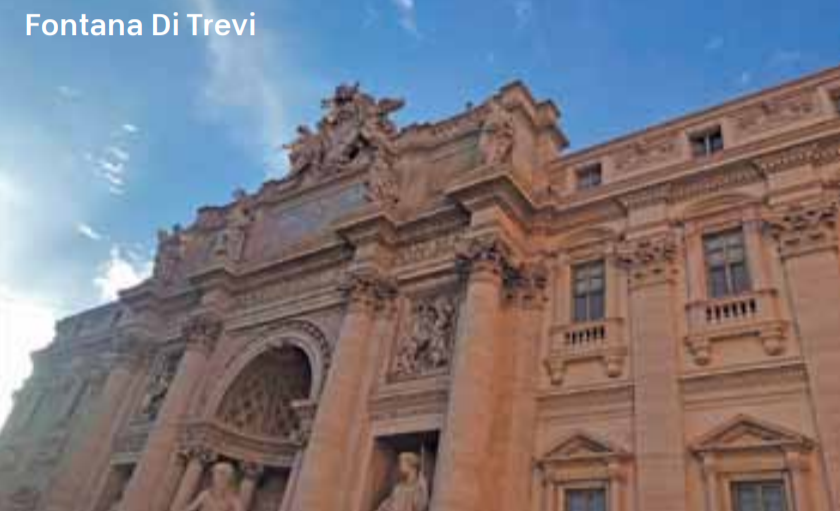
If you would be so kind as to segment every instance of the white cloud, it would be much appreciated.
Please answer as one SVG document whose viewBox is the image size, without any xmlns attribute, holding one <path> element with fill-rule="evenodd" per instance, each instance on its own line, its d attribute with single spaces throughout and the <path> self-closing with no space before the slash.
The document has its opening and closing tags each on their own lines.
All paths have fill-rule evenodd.
<svg viewBox="0 0 840 511">
<path fill-rule="evenodd" d="M 739 85 L 744 86 L 748 86 L 752 81 L 752 73 L 748 71 L 743 71 L 739 76 L 738 81 Z"/>
<path fill-rule="evenodd" d="M 102 239 L 102 235 L 92 227 L 88 224 L 81 222 L 76 225 L 76 229 L 79 234 L 89 239 L 94 241 L 98 241 Z"/>
<path fill-rule="evenodd" d="M 705 45 L 705 50 L 710 52 L 714 52 L 720 50 L 724 47 L 725 41 L 724 37 L 720 35 L 715 35 L 708 40 Z"/>
<path fill-rule="evenodd" d="M 517 28 L 521 29 L 528 25 L 533 17 L 534 13 L 534 5 L 532 0 L 516 0 L 513 5 L 515 19 Z"/>
<path fill-rule="evenodd" d="M 100 298 L 104 303 L 118 298 L 118 291 L 139 284 L 151 274 L 152 268 L 152 261 L 142 260 L 133 253 L 122 249 L 115 244 L 110 250 L 109 257 L 99 268 L 99 273 L 93 280 L 100 293 Z"/>
<path fill-rule="evenodd" d="M 0 425 L 4 422 L 11 410 L 13 393 L 21 384 L 31 371 L 30 353 L 47 345 L 54 336 L 54 323 L 63 312 L 59 307 L 44 300 L 0 286 L 0 357 L 3 361 L 0 377 Z"/>
<path fill-rule="evenodd" d="M 235 36 L 222 37 L 215 34 L 205 37 L 208 74 L 203 93 L 210 114 L 219 117 L 223 116 L 232 121 L 236 128 L 246 133 L 239 133 L 243 141 L 257 137 L 264 152 L 261 158 L 274 153 L 278 142 L 283 140 L 286 132 L 284 111 L 278 84 L 269 76 L 269 69 L 277 64 L 276 60 L 270 53 L 271 32 L 261 26 L 254 36 L 239 37 Z M 216 19 L 223 17 L 216 0 L 187 0 L 195 9 L 206 17 Z"/>
<path fill-rule="evenodd" d="M 72 87 L 65 85 L 61 85 L 56 88 L 56 91 L 60 99 L 68 101 L 74 101 L 82 97 L 81 91 Z"/>
<path fill-rule="evenodd" d="M 403 29 L 410 34 L 416 37 L 420 37 L 420 33 L 418 29 L 416 18 L 416 8 L 414 0 L 391 0 L 398 12 L 398 22 Z"/>
<path fill-rule="evenodd" d="M 121 129 L 125 132 L 130 134 L 134 134 L 139 132 L 139 128 L 135 125 L 130 123 L 126 123 L 121 126 Z"/>
</svg>

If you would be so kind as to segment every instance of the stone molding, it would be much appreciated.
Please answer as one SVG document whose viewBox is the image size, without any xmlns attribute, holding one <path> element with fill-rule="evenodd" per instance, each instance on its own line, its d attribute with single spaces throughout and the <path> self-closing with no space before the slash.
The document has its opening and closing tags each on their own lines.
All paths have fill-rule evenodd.
<svg viewBox="0 0 840 511">
<path fill-rule="evenodd" d="M 492 234 L 466 239 L 459 248 L 456 255 L 456 268 L 463 274 L 469 275 L 470 278 L 492 278 L 501 279 L 512 271 L 511 250 L 510 246 L 502 240 L 500 236 Z"/>
</svg>

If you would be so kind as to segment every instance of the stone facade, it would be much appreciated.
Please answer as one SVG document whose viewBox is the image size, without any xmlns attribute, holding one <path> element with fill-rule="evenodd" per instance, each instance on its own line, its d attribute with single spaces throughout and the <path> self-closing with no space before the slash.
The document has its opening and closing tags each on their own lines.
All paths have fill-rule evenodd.
<svg viewBox="0 0 840 511">
<path fill-rule="evenodd" d="M 840 509 L 840 253 L 840 73 L 837 68 L 568 155 L 557 108 L 513 82 L 482 103 L 443 121 L 398 128 L 389 117 L 404 101 L 373 98 L 357 85 L 340 86 L 324 104 L 324 117 L 289 145 L 292 173 L 251 193 L 238 191 L 228 205 L 201 208 L 194 223 L 162 232 L 153 276 L 112 303 L 59 322 L 55 342 L 33 356 L 35 366 L 0 437 L 0 509 L 19 511 L 167 511 L 224 509 L 250 511 L 749 511 L 827 511 Z"/>
</svg>

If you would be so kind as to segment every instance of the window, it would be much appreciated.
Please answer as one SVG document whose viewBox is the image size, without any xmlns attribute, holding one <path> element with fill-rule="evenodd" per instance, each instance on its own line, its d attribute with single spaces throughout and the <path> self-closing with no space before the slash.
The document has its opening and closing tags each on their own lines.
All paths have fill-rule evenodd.
<svg viewBox="0 0 840 511">
<path fill-rule="evenodd" d="M 708 292 L 710 297 L 716 298 L 743 293 L 751 288 L 742 229 L 737 229 L 709 235 L 704 238 L 704 247 Z"/>
<path fill-rule="evenodd" d="M 604 488 L 587 488 L 585 489 L 569 489 L 565 490 L 565 511 L 606 511 L 606 496 Z"/>
<path fill-rule="evenodd" d="M 599 186 L 602 182 L 602 167 L 600 163 L 595 163 L 577 170 L 576 175 L 576 188 L 579 190 L 587 189 Z"/>
<path fill-rule="evenodd" d="M 787 507 L 785 487 L 783 480 L 768 480 L 764 481 L 750 481 L 732 482 L 731 491 L 734 511 L 787 511 Z"/>
<path fill-rule="evenodd" d="M 605 270 L 603 261 L 596 261 L 573 266 L 573 321 L 578 322 L 594 321 L 603 319 L 605 315 Z"/>
<path fill-rule="evenodd" d="M 701 157 L 708 156 L 723 150 L 724 145 L 723 135 L 720 126 L 716 128 L 692 135 L 689 138 L 693 157 Z"/>
</svg>

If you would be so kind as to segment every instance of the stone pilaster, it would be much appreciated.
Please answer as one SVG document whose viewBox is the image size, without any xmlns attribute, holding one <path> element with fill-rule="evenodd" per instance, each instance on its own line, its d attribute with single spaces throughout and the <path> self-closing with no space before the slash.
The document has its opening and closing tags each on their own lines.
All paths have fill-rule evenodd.
<svg viewBox="0 0 840 511">
<path fill-rule="evenodd" d="M 85 433 L 78 448 L 73 450 L 63 467 L 48 496 L 44 509 L 64 510 L 83 503 L 91 504 L 95 498 L 96 485 L 103 470 L 108 470 L 109 446 L 118 426 L 127 393 L 139 369 L 146 359 L 148 346 L 148 336 L 135 331 L 119 333 L 115 343 L 115 350 L 108 375 L 92 416 L 96 418 Z"/>
<path fill-rule="evenodd" d="M 672 233 L 663 233 L 626 242 L 619 249 L 619 260 L 629 273 L 631 349 L 634 373 L 635 448 L 637 467 L 637 480 L 636 509 L 648 511 L 680 511 L 686 509 L 685 458 L 681 399 L 679 383 L 679 345 L 675 322 L 676 315 L 681 313 L 677 300 L 677 244 Z"/>
<path fill-rule="evenodd" d="M 782 209 L 768 219 L 772 232 L 777 241 L 802 346 L 802 351 L 808 367 L 809 381 L 825 470 L 831 509 L 837 509 L 840 505 L 840 397 L 840 344 L 837 339 L 840 328 L 840 317 L 837 313 L 837 306 L 840 302 L 840 258 L 838 254 L 838 231 L 837 222 L 838 208 L 835 202 L 826 201 Z"/>
<path fill-rule="evenodd" d="M 484 486 L 490 482 L 487 455 L 493 430 L 496 395 L 494 372 L 500 335 L 499 331 L 503 280 L 508 264 L 506 247 L 495 237 L 471 241 L 459 259 L 460 266 L 468 273 L 466 296 L 461 315 L 462 323 L 456 344 L 451 376 L 451 388 L 447 414 L 436 472 L 432 508 L 436 511 L 479 511 L 494 493 Z"/>
<path fill-rule="evenodd" d="M 512 283 L 511 298 L 511 308 L 516 316 L 514 329 L 511 333 L 511 349 L 508 353 L 512 360 L 511 390 L 509 404 L 510 427 L 509 446 L 504 462 L 502 475 L 507 489 L 500 508 L 504 511 L 523 509 L 528 501 L 532 478 L 533 457 L 537 418 L 537 403 L 536 396 L 539 370 L 539 347 L 544 335 L 547 298 L 548 269 L 540 263 L 524 265 Z"/>
<path fill-rule="evenodd" d="M 164 508 L 168 503 L 159 501 L 164 497 L 159 490 L 163 487 L 164 479 L 171 474 L 170 467 L 178 439 L 179 430 L 192 397 L 203 374 L 209 357 L 222 334 L 223 326 L 221 318 L 215 313 L 205 311 L 191 317 L 184 326 L 182 333 L 186 346 L 186 350 L 171 384 L 152 431 L 148 439 L 140 460 L 126 489 L 123 504 L 124 511 L 153 511 Z M 149 505 L 150 496 L 156 496 L 157 501 L 153 505 Z"/>
<path fill-rule="evenodd" d="M 342 288 L 348 303 L 346 313 L 342 323 L 330 370 L 322 393 L 301 467 L 291 508 L 296 511 L 335 511 L 342 508 L 337 499 L 341 493 L 342 471 L 347 454 L 352 446 L 352 422 L 359 420 L 360 393 L 363 381 L 368 373 L 375 370 L 370 339 L 377 310 L 382 301 L 390 299 L 394 293 L 394 287 L 380 276 L 370 272 L 351 274 Z"/>
</svg>

